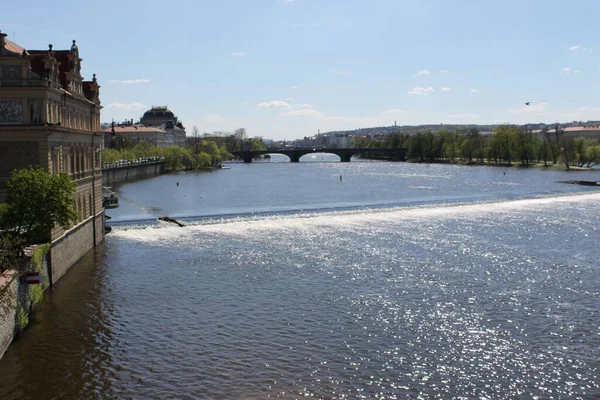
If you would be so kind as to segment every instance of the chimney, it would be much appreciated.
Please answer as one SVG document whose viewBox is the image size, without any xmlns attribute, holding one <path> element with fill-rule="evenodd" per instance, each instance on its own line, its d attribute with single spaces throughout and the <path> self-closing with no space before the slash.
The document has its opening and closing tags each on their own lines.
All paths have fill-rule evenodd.
<svg viewBox="0 0 600 400">
<path fill-rule="evenodd" d="M 0 31 L 0 50 L 4 49 L 5 47 L 5 39 L 8 35 Z"/>
</svg>

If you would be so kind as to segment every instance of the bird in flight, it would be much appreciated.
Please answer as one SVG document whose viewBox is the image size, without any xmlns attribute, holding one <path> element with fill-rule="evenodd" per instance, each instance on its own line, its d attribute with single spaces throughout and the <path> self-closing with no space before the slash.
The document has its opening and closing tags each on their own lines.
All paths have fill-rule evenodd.
<svg viewBox="0 0 600 400">
<path fill-rule="evenodd" d="M 526 106 L 530 105 L 530 102 L 525 102 L 525 105 L 528 105 Z"/>
</svg>

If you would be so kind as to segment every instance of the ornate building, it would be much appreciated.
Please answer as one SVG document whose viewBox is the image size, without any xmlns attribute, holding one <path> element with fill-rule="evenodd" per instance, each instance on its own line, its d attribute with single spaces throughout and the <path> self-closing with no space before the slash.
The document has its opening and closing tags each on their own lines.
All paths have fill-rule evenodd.
<svg viewBox="0 0 600 400">
<path fill-rule="evenodd" d="M 145 112 L 139 123 L 150 126 L 154 126 L 163 125 L 170 121 L 174 124 L 178 124 L 178 119 L 173 112 L 168 109 L 167 106 L 153 106 L 151 109 Z"/>
<path fill-rule="evenodd" d="M 151 127 L 159 127 L 165 131 L 165 142 L 167 146 L 172 145 L 178 145 L 180 146 L 185 145 L 186 137 L 186 132 L 182 124 L 174 114 L 174 113 L 165 106 L 153 106 L 150 110 L 146 111 L 140 120 L 140 124 Z"/>
<path fill-rule="evenodd" d="M 100 112 L 99 87 L 95 75 L 91 81 L 84 81 L 81 72 L 81 60 L 75 40 L 69 50 L 54 50 L 51 44 L 47 50 L 27 50 L 8 40 L 6 34 L 0 32 L 0 203 L 6 199 L 5 183 L 13 170 L 30 166 L 39 166 L 45 168 L 51 173 L 67 173 L 76 181 L 77 187 L 75 202 L 79 218 L 70 229 L 55 228 L 47 235 L 51 243 L 49 274 L 52 282 L 56 281 L 81 257 L 104 238 L 104 210 L 102 204 L 102 175 L 100 153 L 102 146 L 102 136 L 100 132 Z"/>
</svg>

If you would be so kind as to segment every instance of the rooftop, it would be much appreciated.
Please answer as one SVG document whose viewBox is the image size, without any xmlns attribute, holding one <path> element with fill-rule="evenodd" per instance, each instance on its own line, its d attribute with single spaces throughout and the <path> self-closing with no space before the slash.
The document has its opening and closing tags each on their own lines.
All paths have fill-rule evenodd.
<svg viewBox="0 0 600 400">
<path fill-rule="evenodd" d="M 113 131 L 117 134 L 126 134 L 139 133 L 137 134 L 146 133 L 161 133 L 165 134 L 166 132 L 164 130 L 157 127 L 152 127 L 141 125 L 129 125 L 127 126 L 115 126 Z M 111 133 L 113 128 L 109 127 L 102 130 L 106 133 Z"/>
</svg>

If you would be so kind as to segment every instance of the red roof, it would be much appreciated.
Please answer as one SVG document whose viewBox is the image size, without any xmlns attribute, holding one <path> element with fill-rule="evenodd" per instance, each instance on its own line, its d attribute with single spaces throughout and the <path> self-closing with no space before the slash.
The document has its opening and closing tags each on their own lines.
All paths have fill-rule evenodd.
<svg viewBox="0 0 600 400">
<path fill-rule="evenodd" d="M 145 133 L 159 133 L 166 134 L 166 132 L 159 128 L 140 125 L 130 125 L 126 126 L 114 126 L 114 132 L 118 134 L 124 134 Z M 113 132 L 111 127 L 104 129 L 104 132 L 109 133 Z"/>
<path fill-rule="evenodd" d="M 4 39 L 5 45 L 5 49 L 9 51 L 18 54 L 22 54 L 24 50 L 27 54 L 27 51 L 23 48 L 16 44 L 12 42 L 5 37 Z"/>
</svg>

